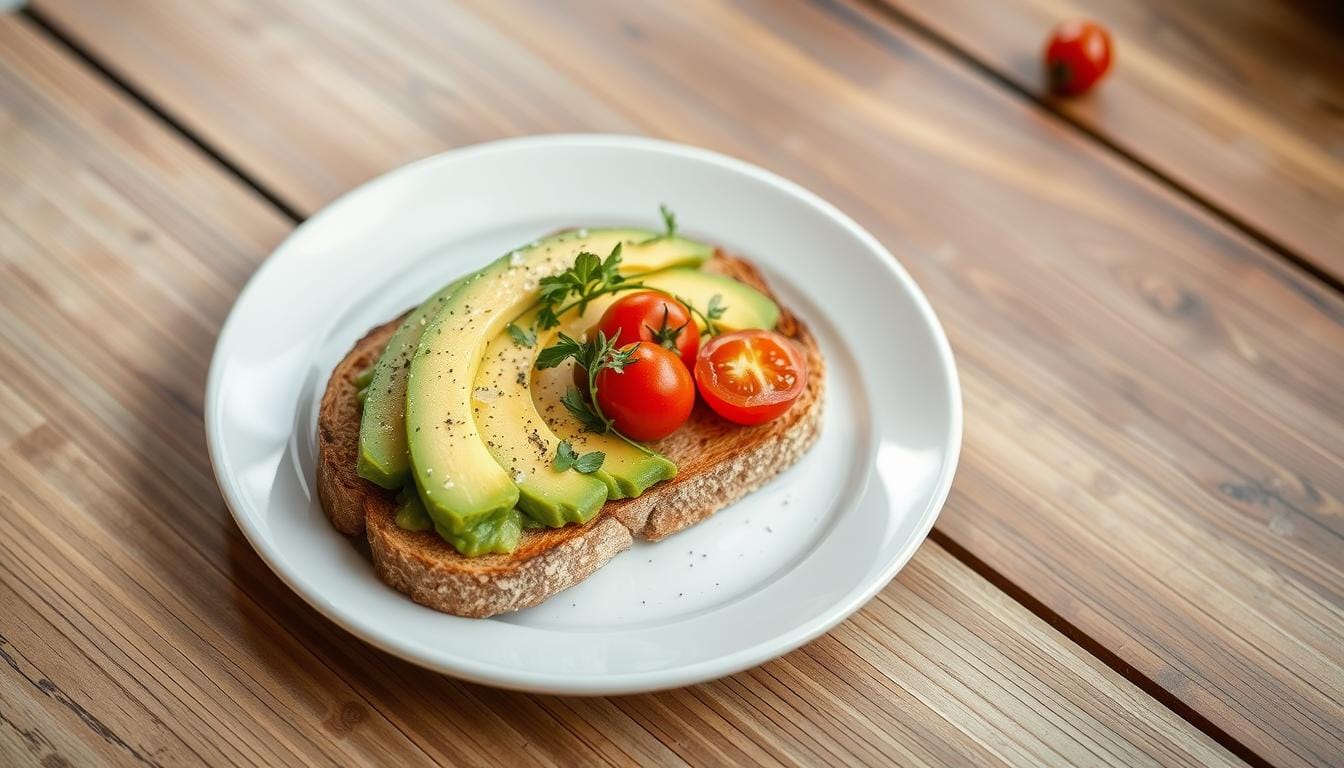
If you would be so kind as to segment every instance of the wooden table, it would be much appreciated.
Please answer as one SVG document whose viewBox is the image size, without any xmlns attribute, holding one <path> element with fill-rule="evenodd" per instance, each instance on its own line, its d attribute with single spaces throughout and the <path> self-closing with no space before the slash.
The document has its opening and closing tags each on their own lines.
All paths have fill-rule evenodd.
<svg viewBox="0 0 1344 768">
<path fill-rule="evenodd" d="M 1344 17 L 1330 3 L 870 0 L 608 3 L 273 0 L 37 0 L 0 21 L 0 659 L 0 765 L 18 764 L 723 764 L 1344 764 Z M 231 520 L 209 470 L 201 424 L 204 376 L 217 330 L 246 278 L 299 221 L 357 183 L 426 154 L 497 137 L 556 131 L 609 131 L 663 136 L 738 155 L 801 182 L 843 207 L 894 251 L 929 295 L 953 339 L 967 408 L 962 467 L 934 534 L 892 585 L 837 630 L 786 657 L 728 679 L 676 691 L 603 700 L 504 693 L 426 673 L 349 637 L 292 594 L 256 557 Z M 1117 69 L 1097 94 L 1068 103 L 1043 97 L 1037 55 L 1049 25 L 1074 14 L 1105 19 L 1118 42 Z"/>
</svg>

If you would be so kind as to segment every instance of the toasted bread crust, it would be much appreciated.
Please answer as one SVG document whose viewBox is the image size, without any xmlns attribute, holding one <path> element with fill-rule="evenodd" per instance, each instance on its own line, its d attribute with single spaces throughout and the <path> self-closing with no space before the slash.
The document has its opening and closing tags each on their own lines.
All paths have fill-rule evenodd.
<svg viewBox="0 0 1344 768">
<path fill-rule="evenodd" d="M 562 529 L 526 531 L 518 549 L 513 554 L 465 558 L 433 532 L 410 532 L 397 527 L 390 505 L 380 505 L 368 519 L 367 531 L 376 572 L 384 582 L 409 596 L 416 602 L 444 612 L 470 617 L 485 617 L 533 606 L 583 580 L 632 543 L 631 533 L 615 518 L 605 514 L 584 526 L 567 526 Z"/>
<path fill-rule="evenodd" d="M 334 368 L 319 406 L 317 466 L 317 489 L 322 508 L 332 525 L 342 533 L 353 536 L 365 531 L 364 503 L 368 497 L 389 494 L 386 490 L 359 476 L 356 472 L 361 415 L 361 408 L 356 396 L 358 389 L 354 380 L 359 374 L 374 364 L 401 322 L 403 316 L 370 330 Z"/>
<path fill-rule="evenodd" d="M 814 338 L 796 317 L 784 309 L 777 329 L 802 347 L 809 366 L 809 383 L 796 405 L 780 418 L 758 427 L 741 427 L 725 422 L 700 402 L 679 432 L 653 446 L 679 466 L 678 476 L 651 489 L 639 498 L 608 502 L 597 518 L 585 525 L 525 531 L 518 549 L 512 554 L 465 558 L 432 532 L 408 532 L 395 525 L 396 495 L 356 475 L 360 413 L 353 378 L 377 359 L 400 320 L 377 327 L 359 341 L 333 372 L 319 409 L 317 480 L 319 499 L 334 528 L 349 535 L 366 532 L 378 577 L 419 603 L 444 612 L 471 617 L 484 617 L 532 606 L 586 578 L 633 542 L 634 535 L 655 541 L 692 525 L 754 490 L 799 459 L 814 442 L 820 430 L 825 365 Z M 719 254 L 706 266 L 770 293 L 759 273 L 744 261 Z"/>
</svg>

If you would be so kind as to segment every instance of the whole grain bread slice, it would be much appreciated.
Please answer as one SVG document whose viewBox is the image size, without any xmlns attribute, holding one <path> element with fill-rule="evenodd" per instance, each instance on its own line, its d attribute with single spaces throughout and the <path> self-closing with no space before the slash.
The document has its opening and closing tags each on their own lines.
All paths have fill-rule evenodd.
<svg viewBox="0 0 1344 768">
<path fill-rule="evenodd" d="M 594 521 L 555 529 L 525 530 L 518 549 L 511 554 L 464 558 L 433 532 L 409 532 L 395 525 L 396 495 L 356 475 L 360 413 L 354 378 L 375 361 L 399 323 L 399 318 L 370 331 L 335 368 L 319 407 L 317 485 L 322 508 L 334 527 L 347 535 L 367 534 L 376 573 L 384 581 L 423 605 L 460 616 L 483 617 L 532 606 L 583 580 L 632 543 L 634 535 L 654 541 L 693 525 L 757 488 L 799 459 L 818 437 L 826 369 L 815 339 L 802 322 L 783 306 L 777 331 L 791 337 L 801 346 L 809 366 L 809 381 L 798 402 L 783 417 L 756 427 L 740 427 L 723 420 L 699 402 L 685 426 L 652 447 L 678 464 L 678 475 L 635 498 L 608 502 Z M 759 272 L 745 261 L 719 253 L 704 268 L 730 276 L 772 295 Z"/>
</svg>

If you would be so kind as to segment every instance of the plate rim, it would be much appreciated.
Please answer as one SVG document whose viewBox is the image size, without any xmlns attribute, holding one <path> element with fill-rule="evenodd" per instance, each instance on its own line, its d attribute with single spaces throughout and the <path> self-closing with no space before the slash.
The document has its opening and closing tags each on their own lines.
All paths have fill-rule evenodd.
<svg viewBox="0 0 1344 768">
<path fill-rule="evenodd" d="M 671 141 L 621 134 L 589 133 L 551 133 L 501 139 L 449 149 L 394 168 L 343 193 L 299 224 L 264 258 L 236 296 L 214 342 L 205 391 L 204 427 L 212 472 L 232 518 L 258 556 L 282 582 L 319 613 L 362 641 L 411 663 L 467 681 L 513 690 L 566 695 L 616 695 L 663 690 L 709 681 L 749 669 L 797 649 L 841 624 L 886 587 L 925 541 L 949 495 L 960 457 L 963 435 L 963 399 L 954 354 L 944 328 L 923 291 L 900 262 L 878 239 L 836 206 L 797 183 L 754 164 L 715 151 Z M 921 513 L 913 535 L 890 559 L 880 573 L 838 603 L 776 638 L 727 654 L 664 669 L 584 676 L 529 671 L 509 675 L 510 670 L 489 668 L 459 656 L 462 664 L 424 655 L 363 627 L 343 610 L 303 586 L 279 564 L 283 556 L 240 508 L 237 490 L 225 475 L 219 410 L 224 358 L 232 345 L 227 343 L 240 320 L 240 307 L 276 264 L 275 256 L 306 231 L 319 226 L 351 200 L 397 182 L 425 167 L 469 157 L 549 147 L 613 148 L 652 152 L 712 164 L 775 188 L 817 210 L 882 257 L 881 263 L 914 301 L 917 312 L 929 328 L 946 381 L 950 426 L 943 448 L 944 459 L 932 494 Z M 285 452 L 296 450 L 291 436 Z"/>
</svg>

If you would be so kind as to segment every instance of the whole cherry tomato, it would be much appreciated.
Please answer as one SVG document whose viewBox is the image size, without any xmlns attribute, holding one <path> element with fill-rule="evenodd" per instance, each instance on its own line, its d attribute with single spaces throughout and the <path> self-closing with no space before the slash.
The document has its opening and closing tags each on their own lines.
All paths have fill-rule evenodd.
<svg viewBox="0 0 1344 768">
<path fill-rule="evenodd" d="M 679 301 L 665 294 L 653 291 L 642 291 L 625 295 L 607 308 L 596 325 L 609 339 L 618 337 L 621 342 L 648 341 L 675 352 L 679 355 L 688 371 L 693 369 L 699 345 L 699 329 L 689 310 Z"/>
<path fill-rule="evenodd" d="M 671 434 L 687 420 L 694 405 L 695 387 L 690 374 L 677 355 L 669 350 L 650 342 L 637 342 L 622 347 L 621 352 L 632 351 L 632 359 L 620 372 L 610 368 L 600 369 L 595 380 L 597 401 L 604 415 L 613 421 L 616 429 L 631 439 L 643 441 L 658 440 Z"/>
<path fill-rule="evenodd" d="M 789 339 L 773 331 L 747 330 L 718 336 L 708 341 L 699 353 L 695 371 L 696 383 L 702 398 L 719 415 L 732 422 L 745 425 L 760 424 L 780 416 L 792 406 L 805 388 L 808 374 L 806 361 L 796 344 Z"/>
<path fill-rule="evenodd" d="M 1109 69 L 1112 58 L 1111 38 L 1105 28 L 1095 22 L 1084 20 L 1070 20 L 1062 23 L 1053 30 L 1045 51 L 1045 62 L 1047 78 L 1052 92 L 1063 95 L 1075 95 L 1083 93 L 1095 85 Z"/>
</svg>

